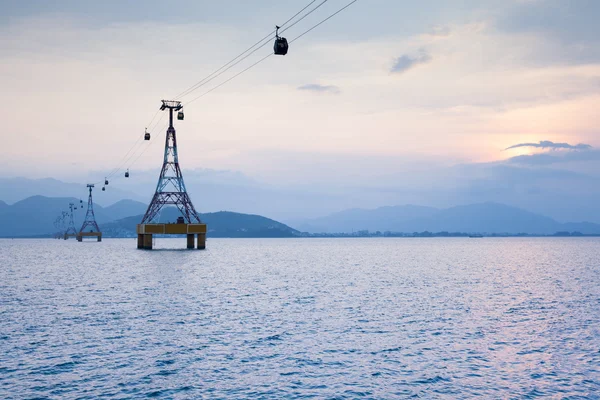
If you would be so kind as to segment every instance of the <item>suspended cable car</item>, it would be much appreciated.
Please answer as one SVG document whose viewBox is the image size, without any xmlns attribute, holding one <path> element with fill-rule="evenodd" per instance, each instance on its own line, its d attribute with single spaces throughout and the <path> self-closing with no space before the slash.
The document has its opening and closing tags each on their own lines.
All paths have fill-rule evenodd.
<svg viewBox="0 0 600 400">
<path fill-rule="evenodd" d="M 81 208 L 83 208 L 83 202 L 81 198 L 80 201 Z"/>
<path fill-rule="evenodd" d="M 177 115 L 177 119 L 180 120 L 184 120 L 184 113 L 183 111 L 179 111 Z"/>
<path fill-rule="evenodd" d="M 148 141 L 149 139 L 150 141 L 151 136 L 149 132 L 148 133 L 147 128 L 145 129 L 144 140 Z"/>
<path fill-rule="evenodd" d="M 288 51 L 289 47 L 288 43 L 286 38 L 282 37 L 279 36 L 278 32 L 280 28 L 279 26 L 276 26 L 276 38 L 274 44 L 274 54 L 277 55 L 286 55 Z"/>
<path fill-rule="evenodd" d="M 104 186 L 102 187 L 102 191 L 105 191 L 106 190 Z"/>
<path fill-rule="evenodd" d="M 105 178 L 105 185 L 108 185 L 109 183 L 110 182 L 106 179 L 108 178 Z"/>
<path fill-rule="evenodd" d="M 125 178 L 129 178 L 129 174 L 130 176 L 129 171 L 128 169 L 125 173 Z"/>
</svg>

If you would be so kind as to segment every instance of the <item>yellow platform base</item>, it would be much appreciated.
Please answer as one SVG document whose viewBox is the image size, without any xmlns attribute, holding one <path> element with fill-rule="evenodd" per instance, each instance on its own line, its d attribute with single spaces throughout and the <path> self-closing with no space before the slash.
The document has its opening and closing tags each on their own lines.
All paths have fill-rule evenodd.
<svg viewBox="0 0 600 400">
<path fill-rule="evenodd" d="M 100 232 L 79 232 L 76 237 L 77 241 L 82 242 L 83 238 L 86 237 L 96 237 L 98 242 L 101 242 L 102 240 L 102 233 Z"/>
<path fill-rule="evenodd" d="M 197 236 L 197 243 L 196 248 L 203 250 L 206 246 L 206 236 L 207 228 L 206 224 L 186 224 L 174 223 L 172 224 L 138 224 L 137 227 L 138 241 L 137 248 L 142 249 L 151 250 L 153 246 L 152 243 L 152 239 L 154 234 L 168 235 L 172 234 L 174 235 L 183 234 L 187 235 L 187 249 L 194 249 L 194 236 Z"/>
</svg>

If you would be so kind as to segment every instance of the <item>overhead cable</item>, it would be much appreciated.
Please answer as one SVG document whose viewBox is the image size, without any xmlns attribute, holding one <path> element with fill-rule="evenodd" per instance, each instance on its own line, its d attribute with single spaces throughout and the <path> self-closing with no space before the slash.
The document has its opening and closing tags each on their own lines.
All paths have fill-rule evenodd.
<svg viewBox="0 0 600 400">
<path fill-rule="evenodd" d="M 205 96 L 229 82 L 242 74 L 246 72 L 255 66 L 261 63 L 273 55 L 273 53 L 269 53 L 269 54 L 252 64 L 243 70 L 234 75 L 223 82 L 185 103 L 186 106 Z M 319 22 L 290 41 L 290 43 L 294 42 L 304 36 L 324 23 L 340 13 L 359 0 L 354 0 L 349 3 L 324 19 Z M 292 27 L 290 26 L 288 29 Z"/>
<path fill-rule="evenodd" d="M 180 94 L 175 98 L 176 100 L 186 96 L 196 90 L 212 81 L 220 76 L 246 59 L 271 42 L 273 35 L 276 31 L 273 31 L 257 42 L 249 48 L 214 72 Z M 329 0 L 323 0 L 319 5 L 310 10 L 291 25 L 280 32 L 282 33 L 291 28 L 315 11 Z M 288 23 L 294 19 L 311 5 L 317 1 L 314 0 L 281 25 L 280 28 L 284 27 Z"/>
</svg>

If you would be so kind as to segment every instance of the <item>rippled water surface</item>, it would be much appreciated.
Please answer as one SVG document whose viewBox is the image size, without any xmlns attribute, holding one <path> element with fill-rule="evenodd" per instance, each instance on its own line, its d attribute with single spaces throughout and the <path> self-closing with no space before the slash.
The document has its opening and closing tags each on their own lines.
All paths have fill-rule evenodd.
<svg viewBox="0 0 600 400">
<path fill-rule="evenodd" d="M 82 243 L 53 240 L 0 240 L 0 399 L 45 398 L 274 398 L 528 398 L 539 397 L 600 398 L 600 239 L 485 239 L 304 239 L 209 240 L 207 251 L 168 250 L 138 251 L 132 239 Z M 183 248 L 184 239 L 157 240 L 157 248 Z"/>
</svg>

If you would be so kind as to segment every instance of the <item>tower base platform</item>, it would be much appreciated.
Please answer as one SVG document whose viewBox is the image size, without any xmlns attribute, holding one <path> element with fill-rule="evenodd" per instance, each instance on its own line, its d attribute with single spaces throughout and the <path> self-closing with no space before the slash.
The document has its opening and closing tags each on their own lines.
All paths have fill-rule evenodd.
<svg viewBox="0 0 600 400">
<path fill-rule="evenodd" d="M 98 242 L 101 242 L 102 240 L 102 233 L 100 232 L 79 232 L 76 237 L 76 238 L 78 242 L 82 242 L 84 237 L 96 237 Z"/>
<path fill-rule="evenodd" d="M 171 224 L 138 224 L 137 227 L 138 241 L 137 248 L 142 249 L 151 250 L 153 247 L 153 234 L 168 235 L 187 235 L 187 249 L 192 249 L 196 248 L 203 251 L 206 247 L 206 236 L 207 228 L 206 224 L 197 224 L 173 223 Z"/>
</svg>

